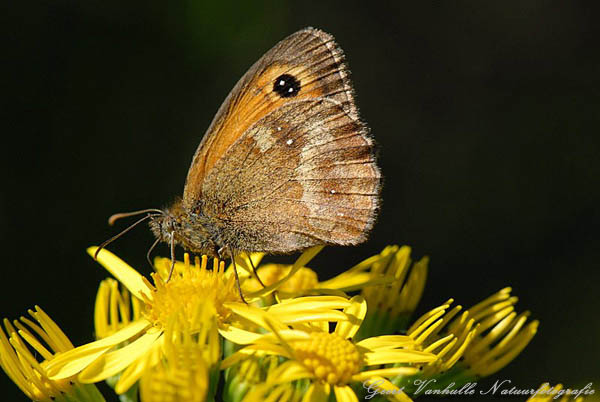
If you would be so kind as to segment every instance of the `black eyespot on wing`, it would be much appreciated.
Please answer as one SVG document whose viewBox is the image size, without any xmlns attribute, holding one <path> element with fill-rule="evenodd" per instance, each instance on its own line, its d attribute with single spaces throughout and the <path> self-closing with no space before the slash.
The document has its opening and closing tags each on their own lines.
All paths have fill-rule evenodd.
<svg viewBox="0 0 600 402">
<path fill-rule="evenodd" d="M 299 80 L 295 77 L 291 75 L 287 74 L 283 74 L 276 78 L 273 84 L 273 91 L 277 93 L 280 96 L 284 98 L 296 96 L 299 92 L 301 88 L 301 84 Z"/>
</svg>

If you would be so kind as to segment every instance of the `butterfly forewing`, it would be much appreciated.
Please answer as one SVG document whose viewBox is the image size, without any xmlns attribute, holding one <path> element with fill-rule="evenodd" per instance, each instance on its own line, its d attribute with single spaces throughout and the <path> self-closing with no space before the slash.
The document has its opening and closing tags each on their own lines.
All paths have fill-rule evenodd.
<svg viewBox="0 0 600 402">
<path fill-rule="evenodd" d="M 334 41 L 332 36 L 319 30 L 308 28 L 291 35 L 277 44 L 254 64 L 235 86 L 218 111 L 194 155 L 186 181 L 183 200 L 185 207 L 190 210 L 197 208 L 202 197 L 202 188 L 205 177 L 217 162 L 248 128 L 272 111 L 288 103 L 302 99 L 328 98 L 338 101 L 351 117 L 358 119 L 358 114 L 354 103 L 352 90 L 344 60 L 343 53 Z M 288 90 L 290 77 L 299 84 L 299 90 L 291 93 L 282 92 L 277 85 L 283 77 L 283 89 Z"/>
</svg>

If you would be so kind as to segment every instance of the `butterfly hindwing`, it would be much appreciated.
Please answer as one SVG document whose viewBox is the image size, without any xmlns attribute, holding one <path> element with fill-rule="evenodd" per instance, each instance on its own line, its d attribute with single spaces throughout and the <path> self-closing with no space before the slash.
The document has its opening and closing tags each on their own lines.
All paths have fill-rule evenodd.
<svg viewBox="0 0 600 402">
<path fill-rule="evenodd" d="M 206 177 L 203 186 L 202 213 L 221 224 L 222 241 L 232 245 L 243 240 L 246 249 L 270 252 L 288 252 L 318 244 L 356 244 L 362 241 L 373 224 L 378 202 L 380 175 L 374 159 L 372 142 L 368 135 L 366 126 L 346 110 L 341 102 L 325 98 L 291 101 L 273 111 L 251 126 L 217 162 Z"/>
</svg>

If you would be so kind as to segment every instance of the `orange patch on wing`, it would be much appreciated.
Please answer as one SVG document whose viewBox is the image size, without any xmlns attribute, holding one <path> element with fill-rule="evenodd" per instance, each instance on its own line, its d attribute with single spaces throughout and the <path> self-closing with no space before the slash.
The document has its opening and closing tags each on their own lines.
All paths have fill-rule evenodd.
<svg viewBox="0 0 600 402">
<path fill-rule="evenodd" d="M 214 132 L 205 134 L 212 137 L 212 141 L 207 141 L 192 165 L 188 174 L 189 182 L 187 183 L 188 191 L 196 195 L 200 195 L 204 178 L 216 163 L 239 138 L 255 123 L 270 113 L 288 102 L 297 100 L 317 98 L 323 95 L 323 86 L 319 86 L 319 79 L 310 73 L 304 66 L 272 65 L 259 75 L 253 78 L 247 86 L 242 89 L 241 94 L 238 99 L 232 99 L 228 109 L 220 124 L 214 127 Z M 290 74 L 300 81 L 300 90 L 296 96 L 283 98 L 273 91 L 274 80 L 282 74 Z"/>
</svg>

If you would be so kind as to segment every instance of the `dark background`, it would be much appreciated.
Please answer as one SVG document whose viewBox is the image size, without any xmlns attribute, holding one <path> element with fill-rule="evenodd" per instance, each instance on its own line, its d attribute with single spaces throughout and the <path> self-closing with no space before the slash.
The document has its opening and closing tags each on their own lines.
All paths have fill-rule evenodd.
<svg viewBox="0 0 600 402">
<path fill-rule="evenodd" d="M 430 276 L 418 314 L 452 297 L 467 307 L 509 284 L 520 298 L 517 311 L 529 310 L 541 323 L 537 337 L 513 363 L 490 379 L 510 379 L 520 388 L 535 387 L 545 381 L 574 387 L 600 380 L 598 311 L 600 194 L 598 152 L 600 65 L 598 11 L 576 2 L 527 1 L 509 2 L 364 2 L 290 3 L 272 0 L 208 5 L 199 1 L 173 2 L 52 1 L 4 3 L 2 13 L 3 98 L 1 219 L 2 269 L 0 316 L 16 318 L 38 303 L 60 324 L 76 345 L 93 340 L 93 305 L 98 282 L 108 275 L 85 252 L 85 247 L 102 242 L 124 225 L 109 228 L 105 219 L 115 212 L 163 206 L 181 193 L 192 154 L 219 105 L 244 71 L 272 45 L 295 30 L 311 25 L 332 33 L 347 54 L 361 111 L 379 145 L 380 162 L 385 178 L 382 212 L 369 242 L 357 248 L 327 248 L 312 265 L 326 278 L 393 243 L 412 245 L 415 257 L 431 256 Z M 145 253 L 153 238 L 147 229 L 140 227 L 110 248 L 146 274 Z M 23 398 L 5 375 L 0 375 L 4 400 Z"/>
</svg>

